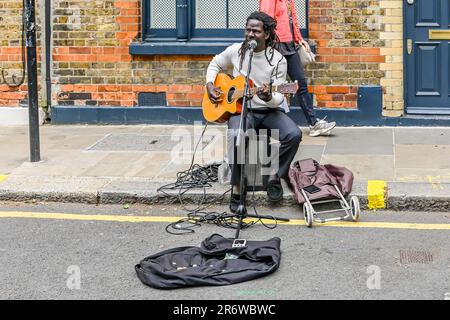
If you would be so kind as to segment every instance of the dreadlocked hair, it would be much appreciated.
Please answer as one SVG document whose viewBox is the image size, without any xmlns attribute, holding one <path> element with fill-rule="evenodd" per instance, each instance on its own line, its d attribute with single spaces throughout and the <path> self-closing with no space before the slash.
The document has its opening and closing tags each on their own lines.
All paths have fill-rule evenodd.
<svg viewBox="0 0 450 320">
<path fill-rule="evenodd" d="M 277 24 L 276 20 L 267 14 L 263 12 L 259 11 L 255 11 L 248 16 L 247 21 L 247 25 L 250 20 L 257 20 L 263 22 L 264 32 L 270 36 L 266 41 L 266 49 L 268 46 L 269 50 L 270 58 L 268 57 L 267 50 L 265 50 L 265 56 L 270 66 L 273 66 L 271 62 L 273 58 L 274 54 L 274 48 L 277 48 L 279 45 L 279 39 L 275 31 Z M 241 70 L 243 62 L 245 55 L 249 48 L 249 44 L 246 39 L 242 44 L 239 50 L 240 60 L 239 70 Z"/>
</svg>

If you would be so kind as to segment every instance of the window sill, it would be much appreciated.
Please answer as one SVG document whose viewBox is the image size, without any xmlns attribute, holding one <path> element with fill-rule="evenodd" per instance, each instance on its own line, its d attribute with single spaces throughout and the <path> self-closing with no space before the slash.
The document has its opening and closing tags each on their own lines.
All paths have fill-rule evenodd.
<svg viewBox="0 0 450 320">
<path fill-rule="evenodd" d="M 170 41 L 160 42 L 134 42 L 130 44 L 129 51 L 130 55 L 214 55 L 219 53 L 226 49 L 229 46 L 234 43 L 242 41 L 238 39 L 231 39 L 226 41 L 196 42 L 197 41 L 181 42 Z"/>
</svg>

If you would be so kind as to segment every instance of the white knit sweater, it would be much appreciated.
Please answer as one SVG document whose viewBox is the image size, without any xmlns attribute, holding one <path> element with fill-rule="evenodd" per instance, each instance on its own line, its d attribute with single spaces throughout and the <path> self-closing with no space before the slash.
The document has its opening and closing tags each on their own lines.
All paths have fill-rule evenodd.
<svg viewBox="0 0 450 320">
<path fill-rule="evenodd" d="M 273 85 L 278 85 L 286 82 L 287 67 L 287 63 L 285 59 L 278 51 L 274 50 L 274 54 L 270 65 L 266 58 L 265 51 L 254 52 L 252 62 L 250 78 L 253 82 L 254 86 L 261 87 L 264 83 L 268 84 L 273 78 Z M 247 51 L 242 65 L 242 69 L 239 71 L 240 59 L 238 52 L 241 46 L 241 42 L 230 46 L 224 51 L 213 58 L 208 67 L 205 81 L 214 83 L 216 77 L 219 72 L 225 72 L 231 68 L 233 77 L 240 75 L 247 75 L 249 52 Z M 278 108 L 284 102 L 284 96 L 280 93 L 272 93 L 272 99 L 268 102 L 263 101 L 256 95 L 253 96 L 251 103 L 251 108 Z M 271 51 L 267 48 L 267 55 L 270 59 Z"/>
</svg>

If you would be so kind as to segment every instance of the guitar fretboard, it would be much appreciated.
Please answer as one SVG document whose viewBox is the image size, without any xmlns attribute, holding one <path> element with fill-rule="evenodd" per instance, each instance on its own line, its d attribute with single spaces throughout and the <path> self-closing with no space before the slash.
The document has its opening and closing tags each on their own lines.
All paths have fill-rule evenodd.
<svg viewBox="0 0 450 320">
<path fill-rule="evenodd" d="M 255 88 L 250 88 L 249 90 L 252 95 L 256 94 L 258 90 L 262 89 L 264 87 L 253 87 Z M 273 85 L 272 88 L 272 92 L 278 92 L 278 85 Z M 235 93 L 239 95 L 243 95 L 244 94 L 244 90 L 236 90 Z"/>
<path fill-rule="evenodd" d="M 297 81 L 293 83 L 286 83 L 279 85 L 272 85 L 272 92 L 279 92 L 284 94 L 291 93 L 296 93 L 298 89 L 298 85 Z M 233 94 L 233 98 L 238 97 L 242 97 L 244 93 L 244 89 L 240 89 L 242 90 L 235 90 Z M 258 90 L 262 89 L 264 87 L 255 87 L 249 89 L 251 95 L 252 95 L 256 94 Z"/>
</svg>

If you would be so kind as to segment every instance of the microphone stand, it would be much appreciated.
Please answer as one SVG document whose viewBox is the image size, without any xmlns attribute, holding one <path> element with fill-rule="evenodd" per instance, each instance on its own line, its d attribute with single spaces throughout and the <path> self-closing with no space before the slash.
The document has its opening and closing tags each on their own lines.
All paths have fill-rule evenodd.
<svg viewBox="0 0 450 320">
<path fill-rule="evenodd" d="M 245 84 L 242 107 L 239 130 L 236 142 L 236 152 L 239 146 L 241 148 L 240 159 L 238 166 L 240 169 L 240 203 L 237 209 L 236 213 L 239 219 L 235 237 L 235 242 L 232 246 L 242 246 L 242 242 L 236 242 L 239 238 L 240 232 L 242 228 L 243 220 L 246 217 L 269 219 L 289 222 L 289 219 L 270 216 L 252 215 L 247 213 L 246 205 L 247 181 L 244 170 L 246 161 L 246 124 L 248 111 L 247 108 L 248 100 L 251 98 L 249 94 L 249 84 L 254 48 L 251 47 L 249 53 L 249 59 Z M 245 240 L 241 240 L 245 243 Z"/>
</svg>

